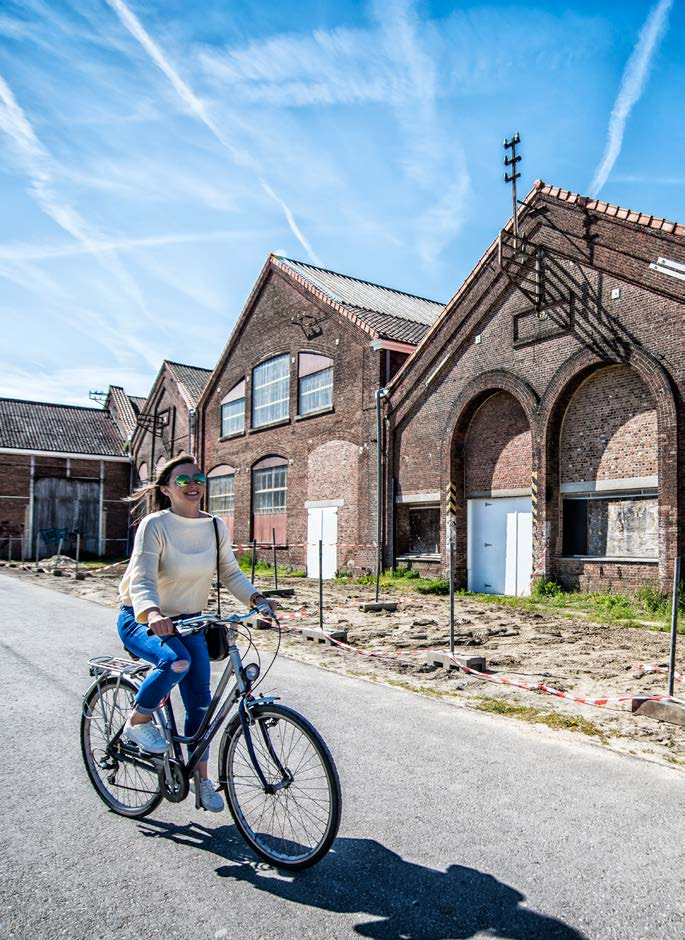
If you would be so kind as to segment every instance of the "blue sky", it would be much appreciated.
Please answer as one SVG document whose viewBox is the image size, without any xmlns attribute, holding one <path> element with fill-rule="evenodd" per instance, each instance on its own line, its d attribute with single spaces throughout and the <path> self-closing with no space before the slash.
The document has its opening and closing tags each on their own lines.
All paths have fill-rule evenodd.
<svg viewBox="0 0 685 940">
<path fill-rule="evenodd" d="M 518 130 L 522 137 L 522 195 L 538 179 L 656 215 L 685 222 L 685 3 L 681 0 L 547 3 L 375 2 L 186 0 L 0 0 L 0 305 L 4 336 L 0 356 L 0 395 L 88 405 L 88 390 L 120 384 L 131 394 L 146 394 L 163 358 L 212 368 L 270 251 L 439 300 L 448 300 L 505 222 L 511 209 L 510 192 L 502 181 L 502 138 Z"/>
</svg>

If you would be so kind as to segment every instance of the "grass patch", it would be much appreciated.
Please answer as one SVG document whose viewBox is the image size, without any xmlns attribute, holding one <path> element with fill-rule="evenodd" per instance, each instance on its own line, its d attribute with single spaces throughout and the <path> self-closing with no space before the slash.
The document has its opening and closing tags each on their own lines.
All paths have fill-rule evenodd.
<svg viewBox="0 0 685 940">
<path fill-rule="evenodd" d="M 543 724 L 550 728 L 571 731 L 598 738 L 606 743 L 607 733 L 589 720 L 581 716 L 575 715 L 568 715 L 531 706 L 515 704 L 499 699 L 483 697 L 479 699 L 474 707 L 478 710 L 494 714 L 512 717 L 531 723 Z"/>
<path fill-rule="evenodd" d="M 306 577 L 306 572 L 301 569 L 296 569 L 289 565 L 283 565 L 277 564 L 277 575 L 284 577 L 297 577 L 302 578 Z M 241 569 L 245 573 L 251 574 L 252 566 L 252 557 L 250 552 L 236 554 L 236 558 Z M 272 564 L 261 560 L 257 560 L 255 566 L 255 575 L 274 577 L 273 576 L 274 569 Z"/>
<path fill-rule="evenodd" d="M 448 690 L 442 690 L 433 688 L 426 686 L 415 686 L 398 679 L 384 678 L 384 684 L 400 688 L 406 691 L 417 693 L 438 699 L 453 698 L 455 697 L 454 693 Z"/>
</svg>

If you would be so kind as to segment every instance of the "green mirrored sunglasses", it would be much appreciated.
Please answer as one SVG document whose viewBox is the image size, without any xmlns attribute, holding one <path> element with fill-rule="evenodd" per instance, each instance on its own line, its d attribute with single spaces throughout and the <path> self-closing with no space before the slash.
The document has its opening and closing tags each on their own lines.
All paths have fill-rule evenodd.
<svg viewBox="0 0 685 940">
<path fill-rule="evenodd" d="M 203 473 L 199 472 L 192 475 L 192 477 L 186 474 L 181 474 L 176 477 L 174 481 L 176 485 L 183 488 L 189 485 L 193 482 L 199 485 L 206 485 L 207 481 L 207 476 Z"/>
</svg>

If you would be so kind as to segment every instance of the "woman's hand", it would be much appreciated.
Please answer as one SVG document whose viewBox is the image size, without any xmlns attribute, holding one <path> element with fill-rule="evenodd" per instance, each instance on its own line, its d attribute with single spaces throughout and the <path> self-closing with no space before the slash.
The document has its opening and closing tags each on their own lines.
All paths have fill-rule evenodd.
<svg viewBox="0 0 685 940">
<path fill-rule="evenodd" d="M 250 603 L 253 608 L 260 606 L 266 606 L 269 610 L 271 616 L 275 616 L 279 604 L 275 599 L 264 597 L 260 592 L 255 592 L 250 598 Z M 265 612 L 267 616 L 269 616 L 269 612 Z"/>
<path fill-rule="evenodd" d="M 176 631 L 173 622 L 168 618 L 163 616 L 161 611 L 157 610 L 148 614 L 148 626 L 151 633 L 157 636 L 167 636 L 172 634 Z"/>
</svg>

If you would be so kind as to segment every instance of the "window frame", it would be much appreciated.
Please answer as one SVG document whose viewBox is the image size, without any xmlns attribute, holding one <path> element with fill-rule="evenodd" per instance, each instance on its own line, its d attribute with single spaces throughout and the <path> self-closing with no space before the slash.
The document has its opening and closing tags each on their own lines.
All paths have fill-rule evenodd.
<svg viewBox="0 0 685 940">
<path fill-rule="evenodd" d="M 627 562 L 646 563 L 654 563 L 658 561 L 659 552 L 658 535 L 659 491 L 643 490 L 624 490 L 611 492 L 598 491 L 574 493 L 562 493 L 561 498 L 561 558 L 585 561 L 599 561 L 619 558 Z M 590 553 L 590 503 L 595 502 L 609 503 L 621 501 L 632 501 L 652 501 L 655 505 L 657 516 L 657 537 L 654 555 L 631 555 L 624 552 L 596 554 Z M 584 502 L 586 519 L 585 536 L 586 554 L 570 553 L 566 551 L 570 547 L 570 537 L 567 533 L 566 504 L 572 502 Z"/>
<path fill-rule="evenodd" d="M 291 358 L 290 353 L 286 352 L 271 357 L 253 367 L 252 374 L 251 429 L 256 430 L 289 421 L 290 415 L 290 374 Z M 257 381 L 261 371 L 280 360 L 287 365 L 283 375 L 258 386 Z M 260 402 L 258 396 L 261 390 L 271 385 L 276 385 L 281 382 L 286 382 L 285 395 L 275 401 Z M 281 414 L 268 420 L 264 420 L 258 423 L 256 419 L 258 410 L 274 407 L 274 405 L 285 405 L 285 410 L 281 409 Z"/>
<path fill-rule="evenodd" d="M 284 459 L 282 463 L 261 467 L 257 463 L 252 470 L 252 515 L 274 515 L 287 514 L 288 478 L 288 461 Z M 272 485 L 258 490 L 256 485 L 259 476 L 264 479 L 264 475 L 269 474 L 273 476 L 276 471 L 285 471 L 285 484 L 281 486 Z M 281 492 L 285 493 L 282 505 L 275 506 L 272 496 L 269 506 L 260 505 L 258 508 L 258 496 L 267 493 L 273 494 Z"/>
<path fill-rule="evenodd" d="M 236 475 L 235 470 L 233 472 L 214 476 L 209 475 L 207 479 L 207 510 L 210 514 L 220 516 L 233 516 L 235 512 L 235 479 Z M 232 491 L 229 493 L 220 493 L 213 497 L 212 490 L 215 483 L 224 480 L 232 480 Z M 221 507 L 219 508 L 212 505 L 212 501 L 218 499 L 225 499 L 227 496 L 230 500 L 230 508 Z"/>
<path fill-rule="evenodd" d="M 297 409 L 298 418 L 303 418 L 326 412 L 332 411 L 334 403 L 334 360 L 329 356 L 319 353 L 310 352 L 302 353 L 298 354 L 298 385 L 297 392 L 298 396 Z M 322 389 L 316 387 L 312 392 L 308 391 L 303 393 L 303 383 L 307 380 L 324 374 L 329 372 L 330 382 L 323 390 L 330 388 L 330 400 L 325 404 L 305 410 L 303 408 L 303 396 L 320 393 Z M 326 364 L 320 369 L 307 371 L 303 376 L 303 359 L 306 355 L 310 360 L 319 359 Z"/>
</svg>

